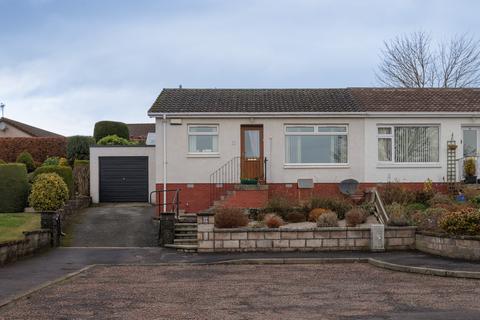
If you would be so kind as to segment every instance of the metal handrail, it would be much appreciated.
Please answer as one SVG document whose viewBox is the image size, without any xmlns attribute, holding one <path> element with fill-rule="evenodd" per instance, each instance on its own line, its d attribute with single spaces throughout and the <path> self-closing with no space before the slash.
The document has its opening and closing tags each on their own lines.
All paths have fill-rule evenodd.
<svg viewBox="0 0 480 320">
<path fill-rule="evenodd" d="M 175 213 L 175 217 L 178 221 L 179 216 L 180 206 L 180 193 L 181 189 L 167 189 L 163 190 L 155 190 L 151 192 L 150 191 L 149 200 L 150 204 L 154 205 L 158 207 L 159 207 L 159 212 L 160 214 L 165 212 L 169 205 L 171 205 L 172 209 L 173 210 L 171 211 Z M 172 199 L 172 202 L 168 202 L 162 203 L 161 201 L 157 201 L 155 204 L 152 200 L 152 195 L 155 194 L 160 194 L 167 193 L 169 192 L 174 192 L 174 195 Z M 161 199 L 163 197 L 157 197 L 157 199 Z"/>
<path fill-rule="evenodd" d="M 372 202 L 375 207 L 375 215 L 380 223 L 387 225 L 390 219 L 385 209 L 383 202 L 379 193 L 377 189 L 373 188 L 368 191 L 371 193 L 371 198 L 370 202 Z"/>
</svg>

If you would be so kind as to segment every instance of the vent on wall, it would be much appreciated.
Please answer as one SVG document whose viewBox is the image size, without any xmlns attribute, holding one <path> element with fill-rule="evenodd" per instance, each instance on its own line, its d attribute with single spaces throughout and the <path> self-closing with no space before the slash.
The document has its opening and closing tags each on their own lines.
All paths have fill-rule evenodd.
<svg viewBox="0 0 480 320">
<path fill-rule="evenodd" d="M 298 188 L 301 189 L 312 189 L 314 186 L 313 179 L 299 179 L 297 180 Z"/>
</svg>

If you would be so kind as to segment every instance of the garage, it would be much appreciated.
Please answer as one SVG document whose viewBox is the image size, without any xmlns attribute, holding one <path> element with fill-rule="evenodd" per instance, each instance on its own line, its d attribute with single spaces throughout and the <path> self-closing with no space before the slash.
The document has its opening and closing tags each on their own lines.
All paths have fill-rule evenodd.
<svg viewBox="0 0 480 320">
<path fill-rule="evenodd" d="M 126 157 L 99 157 L 99 164 L 100 202 L 148 202 L 148 157 L 134 156 Z"/>
</svg>

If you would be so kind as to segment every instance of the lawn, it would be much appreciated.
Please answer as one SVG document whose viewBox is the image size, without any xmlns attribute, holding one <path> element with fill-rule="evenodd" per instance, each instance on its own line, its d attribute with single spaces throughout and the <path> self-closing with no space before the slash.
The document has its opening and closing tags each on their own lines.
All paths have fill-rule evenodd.
<svg viewBox="0 0 480 320">
<path fill-rule="evenodd" d="M 13 240 L 23 239 L 23 231 L 35 230 L 40 228 L 40 215 L 32 213 L 0 213 L 0 242 L 3 242 Z"/>
</svg>

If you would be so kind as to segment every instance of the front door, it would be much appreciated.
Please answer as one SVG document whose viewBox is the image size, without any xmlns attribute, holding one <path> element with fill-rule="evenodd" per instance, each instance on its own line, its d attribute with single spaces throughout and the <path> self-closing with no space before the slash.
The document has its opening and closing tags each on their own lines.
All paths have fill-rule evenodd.
<svg viewBox="0 0 480 320">
<path fill-rule="evenodd" d="M 256 179 L 260 182 L 264 182 L 264 161 L 263 138 L 263 125 L 241 125 L 241 179 Z"/>
</svg>

